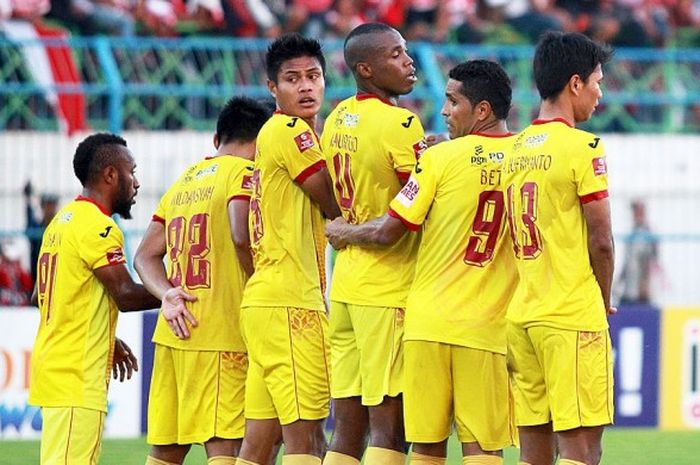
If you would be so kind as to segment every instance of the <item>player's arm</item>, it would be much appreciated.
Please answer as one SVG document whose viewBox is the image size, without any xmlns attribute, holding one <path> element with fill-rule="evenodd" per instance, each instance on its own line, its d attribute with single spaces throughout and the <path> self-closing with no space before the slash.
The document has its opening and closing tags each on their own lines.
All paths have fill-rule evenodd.
<svg viewBox="0 0 700 465">
<path fill-rule="evenodd" d="M 615 309 L 611 307 L 611 291 L 614 266 L 614 245 L 611 224 L 609 198 L 598 199 L 583 204 L 583 211 L 587 227 L 590 262 L 601 291 L 607 313 L 614 313 Z"/>
<path fill-rule="evenodd" d="M 134 266 L 147 290 L 162 301 L 162 307 L 160 303 L 153 308 L 160 306 L 164 317 L 175 335 L 181 338 L 189 338 L 189 332 L 185 320 L 186 318 L 193 326 L 197 326 L 197 321 L 187 309 L 185 302 L 197 300 L 192 296 L 179 287 L 173 287 L 168 278 L 163 262 L 163 258 L 166 252 L 165 225 L 159 221 L 154 220 L 150 224 L 137 250 L 134 261 Z"/>
<path fill-rule="evenodd" d="M 123 262 L 116 264 L 111 264 L 94 269 L 93 272 L 104 286 L 115 301 L 120 311 L 125 312 L 158 308 L 161 302 L 155 297 L 142 285 L 134 282 Z"/>
<path fill-rule="evenodd" d="M 387 213 L 381 217 L 359 225 L 354 225 L 347 223 L 343 217 L 337 218 L 326 226 L 325 231 L 327 237 L 332 246 L 337 250 L 342 249 L 348 245 L 359 244 L 371 244 L 388 246 L 394 244 L 406 233 L 407 229 L 403 222 L 399 219 Z"/>
<path fill-rule="evenodd" d="M 254 273 L 254 268 L 250 245 L 250 240 L 248 222 L 249 204 L 249 200 L 235 198 L 228 203 L 228 212 L 230 231 L 235 250 L 239 261 L 246 274 L 250 276 Z"/>
<path fill-rule="evenodd" d="M 30 304 L 33 306 L 37 306 L 38 308 L 38 281 L 34 286 L 30 299 Z"/>
<path fill-rule="evenodd" d="M 322 167 L 304 179 L 300 184 L 302 188 L 320 207 L 325 217 L 332 220 L 342 215 L 336 201 L 332 189 L 331 178 L 326 168 Z"/>
</svg>

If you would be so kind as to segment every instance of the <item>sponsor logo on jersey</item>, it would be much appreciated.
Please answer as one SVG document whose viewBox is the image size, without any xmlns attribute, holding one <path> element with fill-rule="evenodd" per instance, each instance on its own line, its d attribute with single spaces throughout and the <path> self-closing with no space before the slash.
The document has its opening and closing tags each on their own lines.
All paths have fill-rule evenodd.
<svg viewBox="0 0 700 465">
<path fill-rule="evenodd" d="M 219 165 L 218 164 L 214 164 L 209 167 L 206 168 L 198 171 L 194 177 L 195 179 L 200 180 L 215 173 L 216 173 L 217 170 Z"/>
<path fill-rule="evenodd" d="M 103 232 L 98 234 L 100 237 L 105 238 L 108 236 L 112 228 L 112 226 L 107 226 Z"/>
<path fill-rule="evenodd" d="M 106 253 L 106 257 L 109 264 L 116 264 L 125 262 L 123 250 L 119 247 L 118 247 L 111 250 Z"/>
<path fill-rule="evenodd" d="M 71 212 L 65 212 L 57 219 L 58 224 L 64 224 L 68 223 L 72 219 L 73 213 Z"/>
<path fill-rule="evenodd" d="M 488 161 L 486 157 L 484 155 L 483 157 L 484 150 L 482 145 L 477 145 L 474 149 L 474 154 L 471 158 L 471 164 L 474 165 L 479 166 L 486 163 Z"/>
<path fill-rule="evenodd" d="M 523 144 L 527 148 L 531 148 L 540 146 L 544 144 L 548 137 L 548 133 L 539 134 L 527 137 Z"/>
<path fill-rule="evenodd" d="M 607 174 L 607 166 L 605 157 L 597 157 L 592 160 L 592 164 L 594 175 L 598 176 L 601 175 Z"/>
<path fill-rule="evenodd" d="M 421 139 L 413 145 L 413 149 L 417 160 L 418 160 L 423 153 L 428 147 L 427 143 L 425 139 Z"/>
<path fill-rule="evenodd" d="M 593 142 L 589 143 L 588 146 L 594 149 L 598 146 L 600 139 L 599 137 L 595 137 Z"/>
<path fill-rule="evenodd" d="M 252 176 L 253 175 L 249 176 L 244 175 L 242 179 L 241 188 L 250 190 L 253 186 L 252 180 Z"/>
<path fill-rule="evenodd" d="M 408 128 L 410 127 L 415 116 L 411 115 L 413 116 L 409 116 L 405 122 L 401 123 L 401 124 L 404 128 Z"/>
<path fill-rule="evenodd" d="M 504 153 L 502 152 L 490 152 L 489 155 L 489 160 L 494 163 L 502 163 L 502 162 L 504 158 Z"/>
<path fill-rule="evenodd" d="M 303 152 L 314 146 L 314 141 L 310 131 L 307 130 L 296 136 L 294 140 L 300 152 Z"/>
<path fill-rule="evenodd" d="M 401 190 L 397 196 L 397 200 L 405 207 L 410 208 L 414 202 L 417 195 L 420 189 L 418 182 L 412 175 L 405 186 Z"/>
<path fill-rule="evenodd" d="M 294 116 L 290 122 L 286 124 L 286 126 L 291 128 L 295 127 L 296 123 L 299 118 Z"/>
</svg>

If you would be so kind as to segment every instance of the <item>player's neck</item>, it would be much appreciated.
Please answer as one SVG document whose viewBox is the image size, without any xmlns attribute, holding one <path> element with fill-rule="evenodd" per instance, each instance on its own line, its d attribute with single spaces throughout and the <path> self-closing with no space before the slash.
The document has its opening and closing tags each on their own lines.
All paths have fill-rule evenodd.
<svg viewBox="0 0 700 465">
<path fill-rule="evenodd" d="M 492 119 L 494 120 L 485 121 L 483 125 L 477 126 L 469 133 L 474 134 L 479 134 L 493 136 L 502 136 L 510 133 L 505 120 L 500 120 Z"/>
<path fill-rule="evenodd" d="M 394 105 L 398 105 L 398 96 L 390 93 L 385 90 L 378 87 L 372 83 L 365 81 L 357 81 L 357 93 L 360 94 L 362 93 L 375 95 L 381 99 L 390 101 Z"/>
<path fill-rule="evenodd" d="M 237 142 L 235 141 L 220 145 L 215 155 L 216 156 L 231 155 L 250 160 L 254 160 L 256 146 L 254 141 L 246 142 Z"/>
<path fill-rule="evenodd" d="M 567 102 L 560 98 L 555 100 L 546 100 L 542 101 L 538 115 L 538 120 L 544 120 L 565 119 L 573 127 L 575 124 L 574 111 L 571 105 Z"/>
<path fill-rule="evenodd" d="M 100 206 L 102 210 L 106 211 L 110 216 L 113 214 L 112 204 L 111 199 L 108 195 L 93 188 L 85 187 L 82 192 L 81 196 L 89 199 Z"/>
</svg>

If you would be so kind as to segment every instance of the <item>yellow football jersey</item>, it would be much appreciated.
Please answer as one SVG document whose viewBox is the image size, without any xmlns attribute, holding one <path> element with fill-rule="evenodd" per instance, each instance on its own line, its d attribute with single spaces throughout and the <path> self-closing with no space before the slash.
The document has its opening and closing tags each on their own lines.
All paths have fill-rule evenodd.
<svg viewBox="0 0 700 465">
<path fill-rule="evenodd" d="M 324 310 L 325 274 L 324 263 L 325 255 L 324 221 L 319 207 L 299 185 L 310 176 L 325 166 L 317 136 L 305 121 L 300 118 L 277 113 L 261 128 L 258 138 L 250 206 L 249 224 L 255 269 L 245 288 L 242 307 L 293 307 L 314 310 Z"/>
<path fill-rule="evenodd" d="M 394 106 L 390 102 L 369 94 L 360 94 L 340 102 L 326 120 L 321 142 L 333 183 L 335 195 L 344 217 L 350 223 L 359 224 L 383 215 L 389 203 L 401 188 L 399 177 L 408 177 L 418 157 L 426 147 L 423 128 L 418 117 L 406 109 Z M 391 247 L 372 247 L 351 245 L 338 252 L 333 272 L 330 298 L 335 301 L 368 306 L 405 307 L 407 294 L 414 275 L 414 266 L 419 240 L 419 235 L 406 235 Z"/>
<path fill-rule="evenodd" d="M 228 212 L 229 201 L 236 199 L 249 199 L 253 172 L 253 162 L 236 156 L 219 156 L 202 160 L 188 167 L 185 171 L 163 196 L 153 219 L 164 223 L 167 248 L 166 263 L 169 279 L 173 285 L 182 287 L 198 299 L 186 305 L 199 324 L 190 330 L 190 339 L 183 340 L 175 337 L 161 313 L 153 337 L 153 341 L 167 346 L 186 350 L 245 351 L 239 324 L 240 304 L 247 277 L 238 260 L 231 237 Z"/>
<path fill-rule="evenodd" d="M 582 204 L 609 196 L 605 153 L 602 141 L 593 134 L 573 128 L 564 120 L 537 120 L 517 136 L 511 150 L 506 151 L 503 173 L 509 224 L 520 277 L 520 282 L 508 314 L 508 319 L 524 325 L 544 325 L 564 329 L 584 331 L 597 331 L 607 328 L 607 319 L 601 292 L 591 267 L 587 242 L 588 238 Z"/>
<path fill-rule="evenodd" d="M 41 319 L 31 359 L 30 403 L 43 407 L 78 407 L 106 411 L 107 403 L 107 390 L 112 359 L 118 308 L 106 289 L 93 273 L 97 268 L 125 263 L 123 249 L 124 239 L 121 230 L 103 208 L 87 197 L 78 197 L 58 212 L 45 231 L 38 259 L 37 289 Z"/>
<path fill-rule="evenodd" d="M 439 144 L 427 150 L 416 166 L 407 184 L 390 204 L 389 214 L 400 219 L 410 229 L 416 231 L 422 227 L 423 235 L 418 254 L 415 279 L 409 293 L 406 311 L 404 339 L 440 342 L 506 354 L 505 315 L 517 283 L 517 273 L 506 230 L 505 203 L 501 180 L 504 151 L 512 142 L 513 137 L 496 137 L 474 134 Z"/>
</svg>

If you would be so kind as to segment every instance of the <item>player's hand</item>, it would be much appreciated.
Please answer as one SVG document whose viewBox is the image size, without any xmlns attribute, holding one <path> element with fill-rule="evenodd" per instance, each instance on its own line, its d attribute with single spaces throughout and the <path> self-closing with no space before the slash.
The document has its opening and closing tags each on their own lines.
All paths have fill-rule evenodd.
<svg viewBox="0 0 700 465">
<path fill-rule="evenodd" d="M 133 372 L 138 370 L 138 361 L 128 345 L 120 339 L 116 338 L 115 343 L 112 370 L 113 379 L 118 379 L 122 383 L 126 377 L 126 379 L 131 379 Z"/>
<path fill-rule="evenodd" d="M 347 242 L 344 236 L 344 233 L 348 225 L 347 221 L 342 216 L 336 218 L 325 226 L 325 234 L 329 242 L 335 250 L 341 250 L 347 246 Z"/>
<path fill-rule="evenodd" d="M 162 313 L 166 321 L 175 335 L 181 339 L 187 339 L 190 335 L 187 323 L 196 328 L 198 322 L 189 311 L 186 306 L 186 302 L 192 302 L 197 300 L 197 298 L 189 294 L 179 287 L 174 287 L 165 292 L 162 299 Z"/>
<path fill-rule="evenodd" d="M 608 316 L 616 314 L 618 311 L 617 307 L 608 307 L 606 311 L 606 312 Z"/>
</svg>

